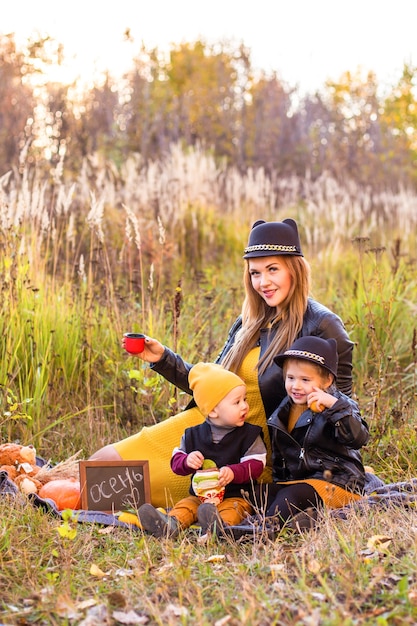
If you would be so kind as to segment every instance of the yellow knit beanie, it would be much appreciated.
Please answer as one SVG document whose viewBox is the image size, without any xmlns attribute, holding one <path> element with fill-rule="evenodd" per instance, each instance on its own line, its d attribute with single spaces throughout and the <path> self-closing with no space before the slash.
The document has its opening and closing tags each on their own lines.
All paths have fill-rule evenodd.
<svg viewBox="0 0 417 626">
<path fill-rule="evenodd" d="M 189 371 L 189 384 L 194 396 L 194 399 L 198 407 L 204 416 L 208 416 L 214 408 L 232 389 L 245 384 L 241 378 L 232 372 L 225 369 L 220 365 L 211 363 L 198 363 Z"/>
</svg>

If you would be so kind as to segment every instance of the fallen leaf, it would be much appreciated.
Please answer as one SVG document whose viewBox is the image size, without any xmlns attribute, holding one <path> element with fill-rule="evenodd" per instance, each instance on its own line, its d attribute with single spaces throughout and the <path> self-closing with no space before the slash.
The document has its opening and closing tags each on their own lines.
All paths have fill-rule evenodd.
<svg viewBox="0 0 417 626">
<path fill-rule="evenodd" d="M 120 577 L 130 577 L 134 575 L 134 571 L 132 569 L 120 568 L 115 571 L 114 575 Z"/>
<path fill-rule="evenodd" d="M 77 536 L 77 531 L 76 527 L 71 527 L 71 525 L 67 522 L 65 522 L 57 528 L 57 531 L 62 538 L 66 538 L 72 540 Z"/>
<path fill-rule="evenodd" d="M 226 559 L 225 555 L 219 554 L 214 554 L 207 558 L 206 561 L 208 563 L 216 563 L 224 561 Z"/>
<path fill-rule="evenodd" d="M 188 610 L 184 607 L 172 604 L 168 604 L 165 610 L 162 615 L 162 617 L 168 620 L 173 617 L 182 617 L 182 616 L 186 617 L 188 614 Z"/>
<path fill-rule="evenodd" d="M 380 552 L 385 552 L 388 548 L 393 538 L 382 535 L 375 535 L 368 539 L 367 543 L 367 547 L 372 550 L 377 550 Z"/>
<path fill-rule="evenodd" d="M 76 605 L 77 609 L 82 610 L 89 608 L 96 605 L 98 601 L 92 598 L 91 599 L 78 602 Z"/>
<path fill-rule="evenodd" d="M 78 626 L 102 626 L 110 623 L 110 618 L 107 607 L 103 604 L 97 604 L 97 605 L 88 609 L 86 616 L 82 621 L 78 623 Z"/>
<path fill-rule="evenodd" d="M 93 576 L 101 578 L 109 574 L 104 572 L 97 566 L 98 565 L 92 564 L 90 568 L 90 574 Z"/>
<path fill-rule="evenodd" d="M 112 613 L 112 617 L 118 622 L 122 624 L 130 624 L 134 625 L 139 624 L 146 624 L 149 622 L 149 618 L 145 616 L 138 615 L 135 611 L 131 610 L 129 612 L 115 611 Z"/>
</svg>

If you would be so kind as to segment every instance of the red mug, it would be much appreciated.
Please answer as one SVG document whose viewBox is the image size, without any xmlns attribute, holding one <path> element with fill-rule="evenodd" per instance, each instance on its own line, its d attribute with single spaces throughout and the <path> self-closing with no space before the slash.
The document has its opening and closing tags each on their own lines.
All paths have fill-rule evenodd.
<svg viewBox="0 0 417 626">
<path fill-rule="evenodd" d="M 145 335 L 138 333 L 124 333 L 124 348 L 128 353 L 133 354 L 138 354 L 144 351 L 145 345 Z"/>
</svg>

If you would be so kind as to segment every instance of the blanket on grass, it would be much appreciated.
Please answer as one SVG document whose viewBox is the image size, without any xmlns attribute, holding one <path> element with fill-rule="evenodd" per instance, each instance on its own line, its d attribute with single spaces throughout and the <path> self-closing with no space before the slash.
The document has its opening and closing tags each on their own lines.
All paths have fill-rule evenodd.
<svg viewBox="0 0 417 626">
<path fill-rule="evenodd" d="M 367 474 L 367 480 L 365 486 L 365 496 L 362 498 L 346 506 L 339 509 L 334 509 L 330 512 L 333 517 L 346 518 L 351 510 L 360 511 L 376 506 L 387 508 L 393 506 L 402 506 L 408 508 L 416 508 L 417 504 L 417 478 L 413 478 L 408 481 L 404 481 L 393 483 L 385 483 L 375 475 Z"/>
<path fill-rule="evenodd" d="M 340 509 L 332 509 L 331 515 L 340 519 L 347 519 L 349 512 L 353 510 L 358 511 L 365 510 L 369 507 L 379 506 L 387 508 L 391 506 L 417 507 L 417 477 L 407 481 L 386 484 L 380 478 L 373 474 L 367 472 L 364 497 Z M 7 472 L 0 470 L 0 495 L 12 498 L 29 498 L 33 505 L 54 516 L 62 519 L 62 512 L 58 510 L 54 502 L 49 499 L 42 499 L 36 493 L 25 496 L 20 492 L 15 484 L 8 477 Z M 89 523 L 127 528 L 138 531 L 138 526 L 119 520 L 117 515 L 91 510 L 75 510 L 72 518 L 79 523 Z M 248 533 L 253 535 L 255 529 L 252 527 L 247 529 Z M 235 528 L 242 529 L 241 525 Z"/>
</svg>

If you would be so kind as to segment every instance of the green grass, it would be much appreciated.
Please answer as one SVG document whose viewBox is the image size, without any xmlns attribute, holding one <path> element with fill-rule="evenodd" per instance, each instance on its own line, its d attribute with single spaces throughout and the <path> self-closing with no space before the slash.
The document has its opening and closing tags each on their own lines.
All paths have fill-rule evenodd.
<svg viewBox="0 0 417 626">
<path fill-rule="evenodd" d="M 173 541 L 146 537 L 139 531 L 79 524 L 72 539 L 61 537 L 58 531 L 63 522 L 38 511 L 26 503 L 13 506 L 0 501 L 2 523 L 0 580 L 1 586 L 0 616 L 5 624 L 70 624 L 99 615 L 98 623 L 196 624 L 299 625 L 317 623 L 337 626 L 341 624 L 415 624 L 417 617 L 415 566 L 415 512 L 402 509 L 374 510 L 361 514 L 354 511 L 345 521 L 323 517 L 316 529 L 302 536 L 285 531 L 274 541 L 256 539 L 243 544 L 221 539 L 201 546 L 192 530 Z M 133 610 L 136 622 L 117 621 L 117 610 L 126 618 Z M 387 538 L 386 543 L 375 541 L 376 534 Z"/>
<path fill-rule="evenodd" d="M 250 190 L 232 174 L 233 197 L 227 196 L 228 185 L 217 186 L 222 177 L 216 175 L 207 188 L 213 194 L 199 200 L 187 196 L 187 181 L 182 188 L 183 203 L 173 208 L 165 191 L 159 190 L 159 215 L 153 205 L 141 205 L 141 198 L 157 193 L 140 178 L 126 191 L 121 180 L 104 194 L 102 215 L 98 203 L 86 204 L 89 190 L 79 186 L 67 208 L 63 213 L 50 196 L 51 208 L 37 217 L 23 211 L 35 189 L 25 189 L 26 177 L 0 201 L 0 338 L 0 440 L 35 444 L 40 455 L 59 463 L 79 451 L 84 459 L 101 446 L 168 417 L 185 405 L 189 399 L 120 348 L 123 331 L 141 331 L 159 339 L 191 362 L 215 359 L 242 304 L 242 252 L 250 225 L 256 218 L 277 219 L 294 216 L 299 222 L 304 252 L 313 269 L 313 295 L 341 315 L 354 342 L 354 388 L 372 435 L 363 457 L 387 482 L 405 480 L 417 474 L 416 365 L 416 324 L 417 280 L 415 236 L 406 236 L 397 226 L 406 223 L 415 234 L 414 198 L 389 194 L 376 199 L 374 207 L 364 191 L 304 181 L 302 202 L 292 180 L 282 187 L 279 208 L 258 189 Z M 257 539 L 243 543 L 216 541 L 202 545 L 192 530 L 175 541 L 161 541 L 127 529 L 68 523 L 37 510 L 30 502 L 0 498 L 0 622 L 7 624 L 116 624 L 120 623 L 271 626 L 276 625 L 312 626 L 402 625 L 417 623 L 416 534 L 415 509 L 376 507 L 367 512 L 352 511 L 345 521 L 325 516 L 315 530 L 301 537 L 285 531 L 274 541 Z M 367 544 L 377 535 L 391 538 L 387 547 L 376 549 Z M 10 206 L 23 207 L 19 223 L 10 222 Z"/>
</svg>

